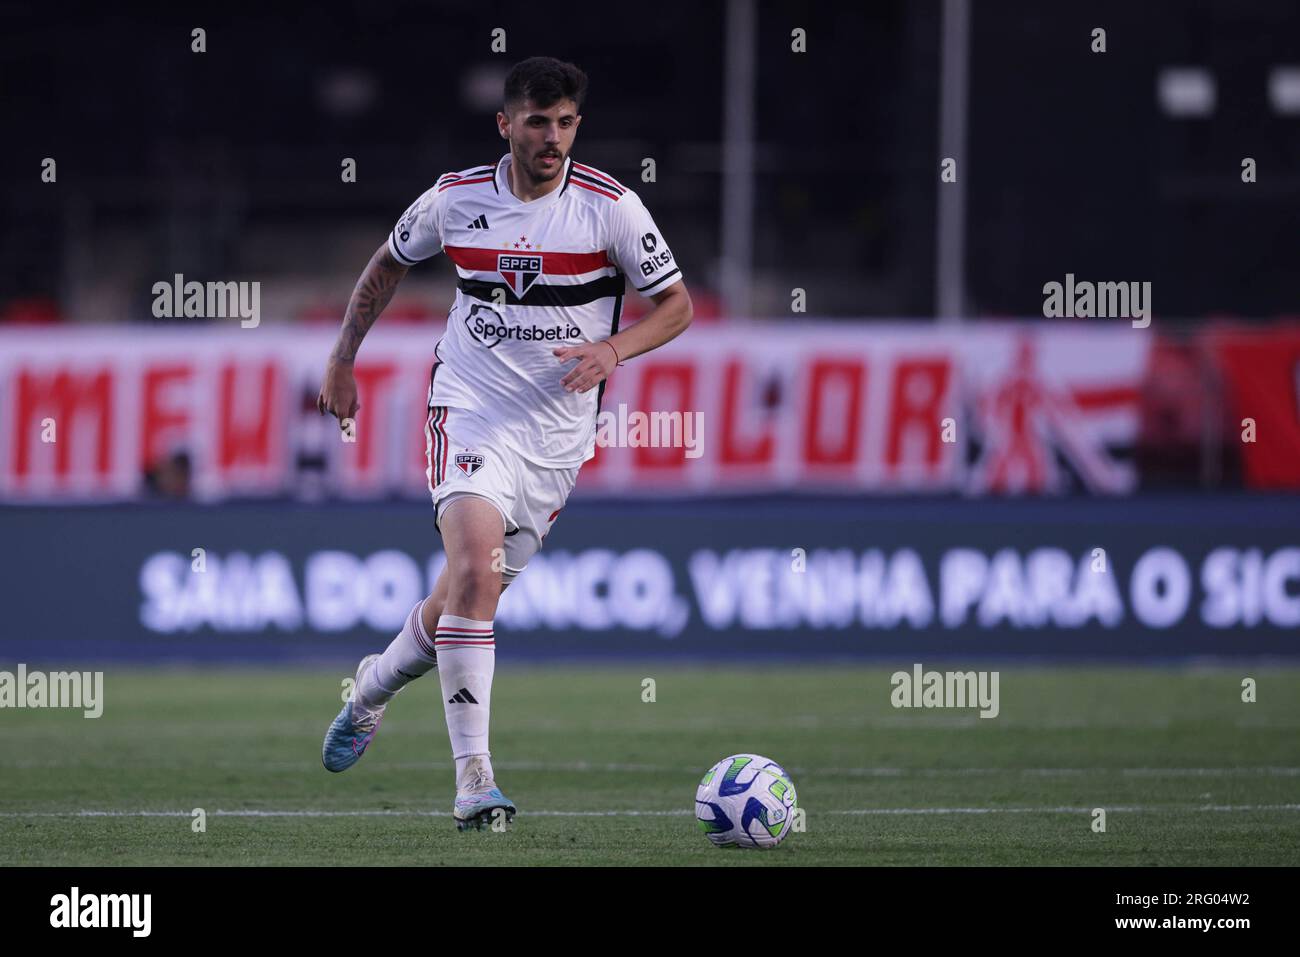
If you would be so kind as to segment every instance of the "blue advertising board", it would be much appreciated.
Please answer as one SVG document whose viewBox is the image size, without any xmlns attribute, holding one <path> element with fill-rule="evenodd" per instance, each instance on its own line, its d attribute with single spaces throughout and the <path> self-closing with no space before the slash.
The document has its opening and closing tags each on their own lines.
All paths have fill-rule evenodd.
<svg viewBox="0 0 1300 957">
<path fill-rule="evenodd" d="M 821 500 L 571 503 L 530 565 L 503 596 L 496 620 L 501 657 L 642 656 L 815 658 L 928 655 L 1154 660 L 1195 656 L 1292 656 L 1300 652 L 1300 511 L 1291 498 L 1216 498 L 1036 501 Z M 182 661 L 350 660 L 384 645 L 441 572 L 445 560 L 429 507 L 395 504 L 47 507 L 1 509 L 4 622 L 0 661 L 56 662 L 91 659 Z"/>
</svg>

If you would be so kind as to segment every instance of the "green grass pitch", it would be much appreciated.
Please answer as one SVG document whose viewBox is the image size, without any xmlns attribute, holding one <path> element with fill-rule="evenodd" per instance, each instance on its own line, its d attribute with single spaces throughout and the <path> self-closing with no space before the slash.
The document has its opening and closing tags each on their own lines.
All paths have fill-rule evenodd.
<svg viewBox="0 0 1300 957">
<path fill-rule="evenodd" d="M 396 698 L 371 749 L 351 771 L 330 775 L 320 764 L 321 735 L 339 708 L 343 670 L 105 670 L 103 716 L 91 721 L 69 710 L 0 710 L 0 865 L 466 865 L 1294 865 L 1300 862 L 1300 670 L 1269 666 L 1164 669 L 1001 667 L 999 717 L 980 720 L 975 711 L 894 709 L 889 701 L 891 668 L 634 664 L 518 666 L 506 661 L 498 666 L 493 696 L 492 747 L 498 782 L 521 810 L 509 832 L 457 833 L 451 821 L 452 772 L 436 674 L 417 682 Z M 723 756 L 755 751 L 783 763 L 792 773 L 807 827 L 770 852 L 710 847 L 693 820 L 693 793 L 704 771 Z M 1246 675 L 1259 682 L 1255 704 L 1240 700 Z M 1105 833 L 1093 831 L 1093 808 L 1107 809 Z M 644 678 L 655 679 L 655 702 L 642 701 Z M 206 831 L 196 834 L 190 814 L 206 811 Z"/>
</svg>

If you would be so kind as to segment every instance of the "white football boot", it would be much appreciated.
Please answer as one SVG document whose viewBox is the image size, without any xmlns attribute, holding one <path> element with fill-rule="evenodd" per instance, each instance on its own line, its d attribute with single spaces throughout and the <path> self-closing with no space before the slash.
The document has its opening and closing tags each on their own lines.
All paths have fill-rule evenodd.
<svg viewBox="0 0 1300 957">
<path fill-rule="evenodd" d="M 459 831 L 471 829 L 480 830 L 486 825 L 490 827 L 499 817 L 498 808 L 504 816 L 505 823 L 509 824 L 516 813 L 516 807 L 498 788 L 482 756 L 471 756 L 459 783 L 452 813 Z"/>
</svg>

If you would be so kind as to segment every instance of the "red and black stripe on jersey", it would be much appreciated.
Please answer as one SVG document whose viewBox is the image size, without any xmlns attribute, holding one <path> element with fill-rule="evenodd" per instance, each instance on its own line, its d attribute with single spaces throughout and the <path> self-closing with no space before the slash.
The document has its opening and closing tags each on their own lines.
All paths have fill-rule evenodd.
<svg viewBox="0 0 1300 957">
<path fill-rule="evenodd" d="M 584 305 L 600 299 L 622 294 L 624 290 L 624 276 L 620 271 L 612 275 L 598 277 L 583 283 L 563 285 L 549 285 L 539 282 L 535 283 L 520 297 L 504 282 L 465 278 L 458 279 L 458 288 L 473 298 L 491 302 L 498 288 L 505 292 L 505 304 L 531 306 L 573 306 Z M 536 251 L 531 254 L 543 259 L 542 275 L 579 275 L 615 266 L 605 250 L 586 253 Z M 510 252 L 491 248 L 448 246 L 444 250 L 458 267 L 467 271 L 496 273 L 499 256 Z"/>
<path fill-rule="evenodd" d="M 485 182 L 494 181 L 496 166 L 490 165 L 466 171 L 462 173 L 449 173 L 440 178 L 435 185 L 437 192 L 441 192 L 451 187 Z"/>
<path fill-rule="evenodd" d="M 600 277 L 584 283 L 569 285 L 549 285 L 534 283 L 520 298 L 506 283 L 462 278 L 458 279 L 457 286 L 465 294 L 479 300 L 495 303 L 497 299 L 496 290 L 503 290 L 505 304 L 515 306 L 533 306 L 568 307 L 584 305 L 600 299 L 623 295 L 625 287 L 625 278 L 621 273 L 610 276 Z"/>
<path fill-rule="evenodd" d="M 596 169 L 571 161 L 570 174 L 570 182 L 574 185 L 616 201 L 626 192 L 626 188 L 611 177 Z"/>
<path fill-rule="evenodd" d="M 540 250 L 519 251 L 517 243 L 514 250 L 464 246 L 445 246 L 444 250 L 457 266 L 468 271 L 497 272 L 498 256 L 507 254 L 537 256 L 543 259 L 543 273 L 554 275 L 578 275 L 615 266 L 604 249 L 588 253 L 558 252 L 547 252 Z"/>
<path fill-rule="evenodd" d="M 574 162 L 570 159 L 568 174 L 561 192 L 572 184 L 616 201 L 628 190 L 608 174 L 589 166 Z M 496 177 L 498 165 L 490 165 L 471 169 L 461 173 L 447 173 L 438 179 L 435 185 L 436 191 L 441 192 L 453 186 L 466 185 L 477 183 L 491 182 L 497 191 Z"/>
</svg>

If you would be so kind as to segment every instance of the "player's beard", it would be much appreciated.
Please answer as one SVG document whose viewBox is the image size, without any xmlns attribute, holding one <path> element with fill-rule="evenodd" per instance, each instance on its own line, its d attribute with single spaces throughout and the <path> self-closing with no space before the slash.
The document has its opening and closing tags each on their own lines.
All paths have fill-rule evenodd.
<svg viewBox="0 0 1300 957">
<path fill-rule="evenodd" d="M 540 153 L 534 155 L 533 160 L 525 167 L 531 179 L 537 184 L 549 182 L 559 176 L 564 167 L 565 156 L 558 150 L 554 150 L 556 160 L 552 169 L 547 169 L 542 166 L 542 157 Z"/>
</svg>

